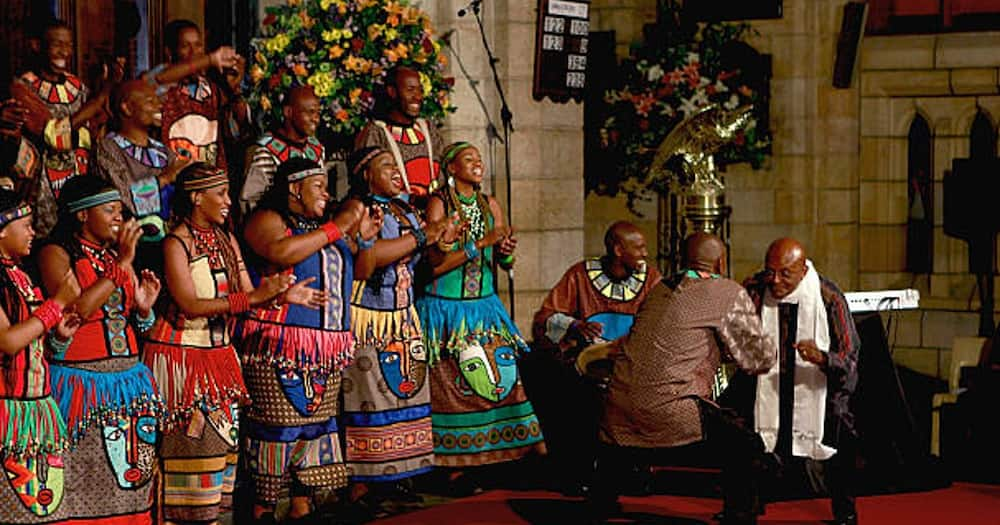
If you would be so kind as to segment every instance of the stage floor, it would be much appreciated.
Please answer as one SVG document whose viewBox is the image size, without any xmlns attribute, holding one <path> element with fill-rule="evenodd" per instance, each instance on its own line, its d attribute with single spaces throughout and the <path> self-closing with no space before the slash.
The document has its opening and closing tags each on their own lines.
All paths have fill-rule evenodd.
<svg viewBox="0 0 1000 525">
<path fill-rule="evenodd" d="M 492 490 L 475 496 L 454 500 L 427 508 L 370 522 L 381 525 L 407 525 L 574 524 L 589 523 L 580 498 L 569 498 L 555 492 L 533 491 Z M 947 488 L 924 492 L 860 497 L 857 505 L 861 524 L 937 524 L 990 525 L 1000 524 L 1000 485 L 956 483 Z M 686 496 L 654 495 L 645 497 L 622 497 L 624 515 L 606 521 L 611 524 L 690 524 L 713 523 L 712 515 L 721 510 L 721 500 Z M 768 504 L 766 514 L 760 518 L 760 523 L 819 524 L 832 518 L 828 499 L 809 499 Z"/>
</svg>

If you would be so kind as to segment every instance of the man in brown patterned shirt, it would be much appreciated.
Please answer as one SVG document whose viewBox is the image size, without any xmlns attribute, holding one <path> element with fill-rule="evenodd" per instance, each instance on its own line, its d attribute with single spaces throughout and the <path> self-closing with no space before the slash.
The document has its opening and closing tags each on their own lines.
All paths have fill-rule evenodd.
<svg viewBox="0 0 1000 525">
<path fill-rule="evenodd" d="M 638 313 L 630 334 L 619 341 L 601 423 L 600 438 L 604 446 L 598 463 L 599 475 L 591 500 L 595 512 L 613 511 L 617 488 L 633 460 L 655 462 L 663 459 L 662 449 L 673 448 L 667 456 L 683 454 L 687 447 L 706 440 L 723 462 L 724 515 L 727 523 L 756 523 L 757 474 L 762 465 L 764 448 L 759 436 L 732 414 L 721 409 L 711 401 L 713 377 L 724 352 L 743 370 L 759 374 L 773 367 L 775 356 L 770 338 L 765 335 L 751 299 L 738 283 L 720 276 L 725 270 L 725 246 L 718 237 L 698 232 L 685 240 L 684 269 L 653 288 Z"/>
</svg>

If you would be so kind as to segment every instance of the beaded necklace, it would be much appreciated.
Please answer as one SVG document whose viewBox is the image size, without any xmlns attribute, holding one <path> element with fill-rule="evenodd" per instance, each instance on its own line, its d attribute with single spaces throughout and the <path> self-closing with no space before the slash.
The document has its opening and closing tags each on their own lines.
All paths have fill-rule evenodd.
<svg viewBox="0 0 1000 525">
<path fill-rule="evenodd" d="M 199 227 L 189 220 L 184 222 L 186 223 L 192 236 L 196 253 L 207 255 L 211 268 L 226 268 L 223 254 L 219 245 L 220 241 L 217 234 L 217 229 L 213 227 L 205 228 Z"/>
<path fill-rule="evenodd" d="M 470 224 L 467 235 L 470 240 L 477 240 L 485 236 L 487 224 L 485 218 L 488 212 L 486 208 L 489 205 L 479 192 L 474 193 L 472 196 L 468 197 L 463 196 L 452 186 L 449 191 L 453 206 L 459 213 L 461 220 Z"/>
</svg>

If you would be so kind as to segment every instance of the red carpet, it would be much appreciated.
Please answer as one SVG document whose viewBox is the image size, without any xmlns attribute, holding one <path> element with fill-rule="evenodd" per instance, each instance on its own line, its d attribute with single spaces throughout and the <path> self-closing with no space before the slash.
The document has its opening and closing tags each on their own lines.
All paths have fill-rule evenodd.
<svg viewBox="0 0 1000 525">
<path fill-rule="evenodd" d="M 568 498 L 552 492 L 498 490 L 373 522 L 382 525 L 452 525 L 519 524 L 575 524 L 588 522 L 579 499 Z M 1000 485 L 985 485 L 957 483 L 949 488 L 925 492 L 865 497 L 859 498 L 857 504 L 861 524 L 933 524 L 1000 525 Z M 713 499 L 659 495 L 641 498 L 623 497 L 624 515 L 607 523 L 682 524 L 714 523 L 710 517 L 721 509 L 721 501 Z M 832 518 L 828 499 L 812 499 L 769 504 L 760 523 L 816 524 Z"/>
</svg>

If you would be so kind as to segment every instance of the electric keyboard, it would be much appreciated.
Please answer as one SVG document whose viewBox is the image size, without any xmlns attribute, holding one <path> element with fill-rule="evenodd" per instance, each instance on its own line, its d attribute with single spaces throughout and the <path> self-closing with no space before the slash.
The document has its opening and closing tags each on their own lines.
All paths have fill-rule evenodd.
<svg viewBox="0 0 1000 525">
<path fill-rule="evenodd" d="M 844 294 L 852 313 L 876 311 L 897 310 L 915 309 L 919 308 L 920 292 L 914 289 L 905 289 L 901 290 L 887 290 L 856 292 L 849 292 Z"/>
</svg>

